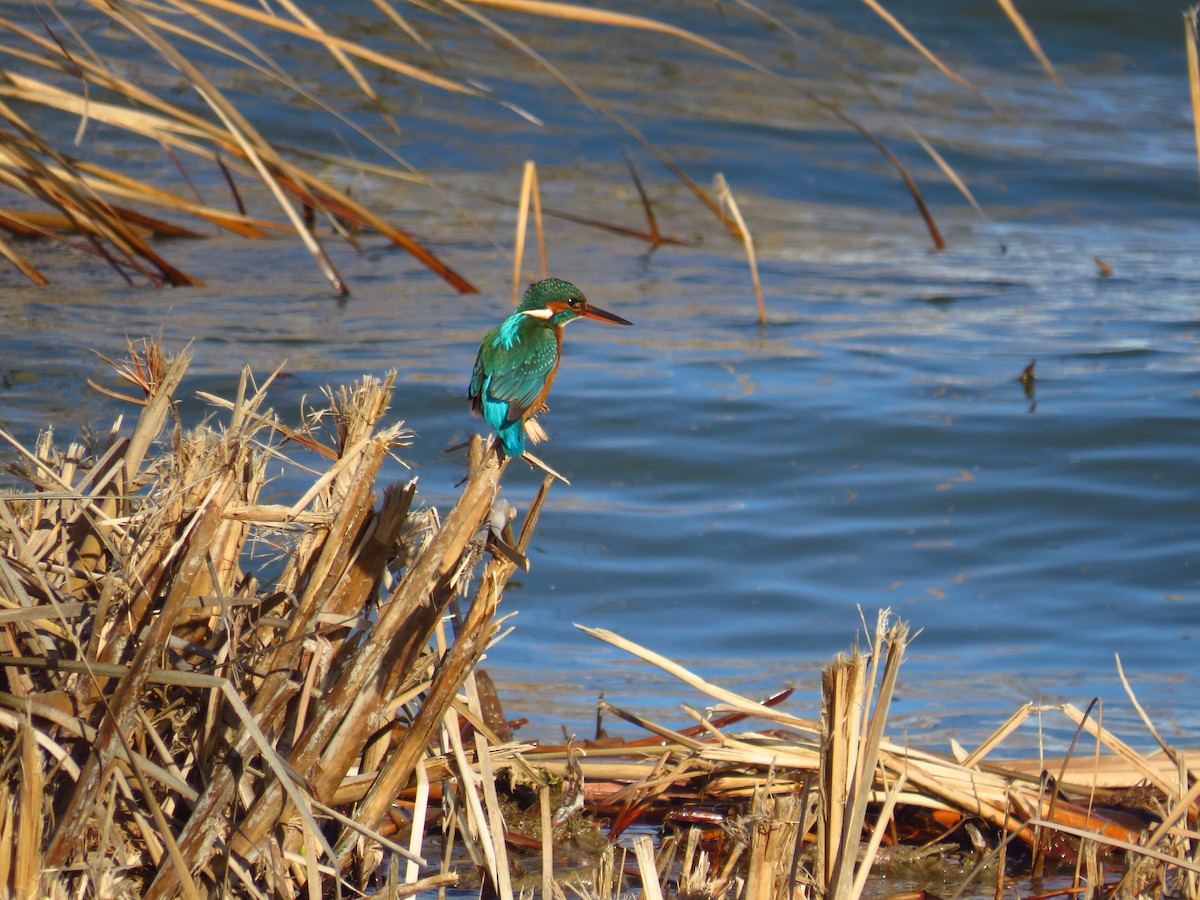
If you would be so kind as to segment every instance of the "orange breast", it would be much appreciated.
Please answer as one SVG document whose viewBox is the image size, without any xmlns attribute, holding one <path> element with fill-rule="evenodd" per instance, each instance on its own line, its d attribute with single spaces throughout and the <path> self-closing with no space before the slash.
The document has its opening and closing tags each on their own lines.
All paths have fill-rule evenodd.
<svg viewBox="0 0 1200 900">
<path fill-rule="evenodd" d="M 546 377 L 543 385 L 534 402 L 522 418 L 526 419 L 541 412 L 546 409 L 545 401 L 555 379 L 561 358 L 562 336 L 562 326 L 555 327 L 556 346 L 554 363 Z"/>
</svg>

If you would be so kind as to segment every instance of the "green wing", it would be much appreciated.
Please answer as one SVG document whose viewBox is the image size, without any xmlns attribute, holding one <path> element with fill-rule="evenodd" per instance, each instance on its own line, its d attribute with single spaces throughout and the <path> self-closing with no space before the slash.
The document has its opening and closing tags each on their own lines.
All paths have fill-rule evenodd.
<svg viewBox="0 0 1200 900">
<path fill-rule="evenodd" d="M 554 371 L 558 356 L 558 341 L 553 329 L 524 318 L 506 331 L 504 324 L 488 332 L 481 343 L 473 371 L 469 394 L 473 410 L 482 413 L 495 430 L 522 419 L 536 402 Z"/>
</svg>

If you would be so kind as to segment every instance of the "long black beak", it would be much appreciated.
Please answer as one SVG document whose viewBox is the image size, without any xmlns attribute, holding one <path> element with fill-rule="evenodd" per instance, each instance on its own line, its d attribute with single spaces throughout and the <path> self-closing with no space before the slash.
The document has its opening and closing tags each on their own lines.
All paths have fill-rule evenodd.
<svg viewBox="0 0 1200 900">
<path fill-rule="evenodd" d="M 589 305 L 578 310 L 582 316 L 598 320 L 621 325 L 632 326 L 633 323 L 621 317 L 594 306 Z"/>
</svg>

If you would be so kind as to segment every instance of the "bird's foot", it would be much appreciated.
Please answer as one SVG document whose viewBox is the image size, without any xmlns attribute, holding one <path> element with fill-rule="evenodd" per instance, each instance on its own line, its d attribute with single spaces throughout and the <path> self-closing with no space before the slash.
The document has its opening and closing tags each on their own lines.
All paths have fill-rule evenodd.
<svg viewBox="0 0 1200 900">
<path fill-rule="evenodd" d="M 538 421 L 534 418 L 529 418 L 524 421 L 523 426 L 526 438 L 536 444 L 546 440 L 548 436 Z"/>
</svg>

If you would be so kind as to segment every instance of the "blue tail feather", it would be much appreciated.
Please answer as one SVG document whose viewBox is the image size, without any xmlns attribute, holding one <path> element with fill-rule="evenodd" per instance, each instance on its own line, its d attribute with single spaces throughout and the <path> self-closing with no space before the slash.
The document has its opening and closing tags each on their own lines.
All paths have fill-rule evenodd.
<svg viewBox="0 0 1200 900">
<path fill-rule="evenodd" d="M 508 418 L 509 410 L 507 402 L 497 401 L 490 398 L 485 386 L 482 397 L 482 412 L 485 419 L 500 439 L 506 456 L 511 457 L 521 457 L 525 451 L 525 434 L 522 419 L 512 420 Z"/>
<path fill-rule="evenodd" d="M 497 434 L 501 441 L 505 455 L 509 457 L 522 457 L 525 451 L 525 434 L 522 421 L 518 420 L 498 430 Z"/>
</svg>

